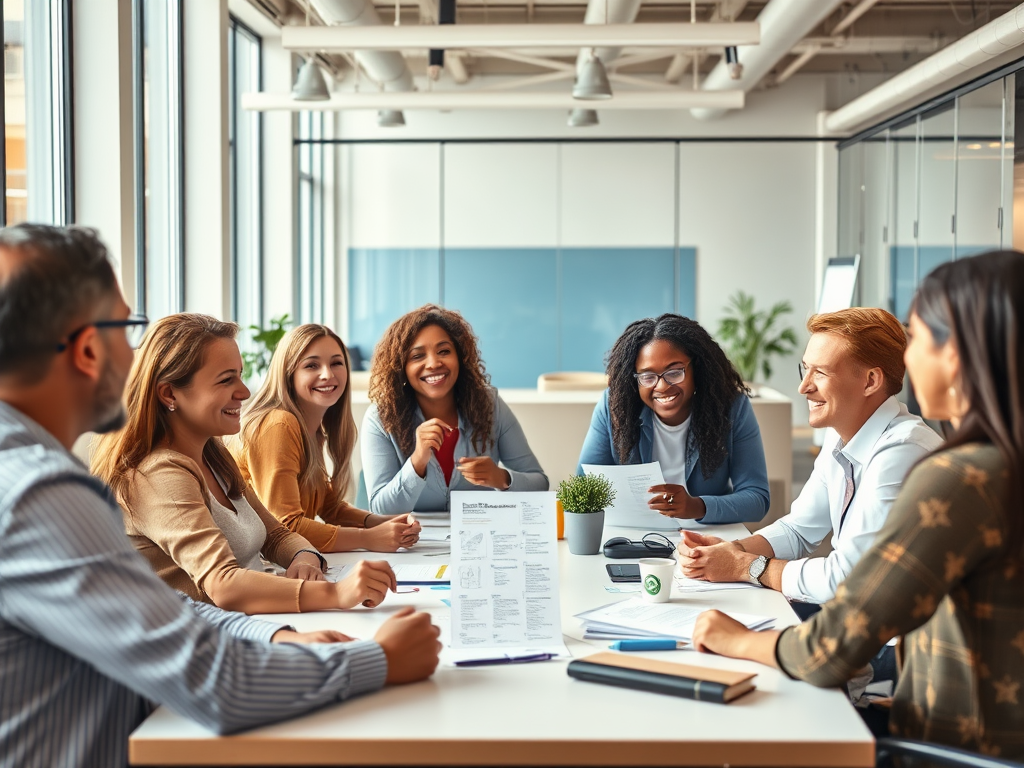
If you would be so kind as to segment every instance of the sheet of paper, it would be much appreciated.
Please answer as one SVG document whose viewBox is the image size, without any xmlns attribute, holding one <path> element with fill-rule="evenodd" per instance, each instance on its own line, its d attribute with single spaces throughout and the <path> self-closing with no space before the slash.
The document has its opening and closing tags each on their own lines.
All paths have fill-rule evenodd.
<svg viewBox="0 0 1024 768">
<path fill-rule="evenodd" d="M 676 530 L 680 528 L 679 521 L 664 516 L 649 509 L 647 505 L 652 495 L 647 492 L 648 487 L 665 483 L 659 462 L 655 461 L 650 463 L 625 465 L 582 465 L 583 470 L 587 475 L 602 474 L 612 483 L 616 493 L 615 503 L 605 510 L 605 524 L 614 527 L 641 528 L 647 530 Z"/>
<path fill-rule="evenodd" d="M 427 565 L 411 564 L 398 564 L 390 563 L 398 584 L 447 584 L 450 580 L 450 569 L 448 563 L 431 563 Z M 328 581 L 337 582 L 344 578 L 352 571 L 353 565 L 336 565 L 328 568 L 325 574 Z"/>
<path fill-rule="evenodd" d="M 673 582 L 673 593 L 688 593 L 722 591 L 741 589 L 760 589 L 761 587 L 752 584 L 741 582 L 710 582 L 681 576 L 677 573 L 674 577 Z"/>
<path fill-rule="evenodd" d="M 690 642 L 696 620 L 706 607 L 693 608 L 671 603 L 648 603 L 637 597 L 603 606 L 577 615 L 584 623 L 587 629 L 599 631 L 612 631 L 626 629 L 641 635 L 652 635 L 676 638 Z M 725 613 L 751 629 L 763 629 L 772 625 L 775 620 L 769 617 L 731 612 Z"/>
<path fill-rule="evenodd" d="M 555 493 L 495 493 L 487 490 L 451 493 L 452 546 L 451 571 L 452 578 L 451 653 L 447 656 L 453 660 L 480 659 L 546 653 L 568 656 L 561 632 L 558 555 L 555 520 Z"/>
<path fill-rule="evenodd" d="M 451 531 L 449 526 L 424 526 L 420 532 L 419 543 L 428 542 L 434 543 L 439 542 L 450 542 L 451 536 Z"/>
</svg>

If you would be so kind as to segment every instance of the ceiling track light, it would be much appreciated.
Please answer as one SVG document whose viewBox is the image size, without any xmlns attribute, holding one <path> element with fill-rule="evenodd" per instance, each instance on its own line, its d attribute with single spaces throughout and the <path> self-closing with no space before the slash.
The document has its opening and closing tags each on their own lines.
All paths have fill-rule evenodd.
<svg viewBox="0 0 1024 768">
<path fill-rule="evenodd" d="M 300 101 L 326 101 L 330 99 L 330 94 L 325 77 L 314 56 L 309 56 L 301 67 L 298 73 L 294 87 L 291 93 L 293 99 Z"/>
<path fill-rule="evenodd" d="M 569 112 L 567 124 L 570 127 L 588 127 L 595 126 L 599 124 L 598 116 L 596 110 L 586 109 L 574 109 Z"/>
<path fill-rule="evenodd" d="M 591 55 L 580 71 L 573 88 L 572 94 L 573 98 L 581 100 L 603 100 L 612 98 L 612 92 L 605 68 L 599 57 L 592 51 Z"/>
<path fill-rule="evenodd" d="M 727 65 L 729 77 L 733 80 L 738 80 L 742 78 L 743 72 L 743 65 L 739 62 L 738 50 L 736 46 L 727 46 L 725 49 L 725 57 Z"/>
</svg>

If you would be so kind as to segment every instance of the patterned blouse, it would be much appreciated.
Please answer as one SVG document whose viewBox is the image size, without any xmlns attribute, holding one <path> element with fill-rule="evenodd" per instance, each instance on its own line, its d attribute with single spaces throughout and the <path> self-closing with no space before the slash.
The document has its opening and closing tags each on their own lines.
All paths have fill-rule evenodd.
<svg viewBox="0 0 1024 768">
<path fill-rule="evenodd" d="M 818 686 L 836 686 L 854 676 L 889 639 L 902 634 L 903 669 L 894 697 L 890 724 L 892 733 L 1017 760 L 1024 759 L 1024 569 L 1020 552 L 1007 552 L 1007 514 L 1022 515 L 1024 509 L 1009 510 L 1009 471 L 997 448 L 986 444 L 969 444 L 940 453 L 922 462 L 910 475 L 875 543 L 816 617 L 781 634 L 776 652 L 780 667 L 789 674 Z"/>
</svg>

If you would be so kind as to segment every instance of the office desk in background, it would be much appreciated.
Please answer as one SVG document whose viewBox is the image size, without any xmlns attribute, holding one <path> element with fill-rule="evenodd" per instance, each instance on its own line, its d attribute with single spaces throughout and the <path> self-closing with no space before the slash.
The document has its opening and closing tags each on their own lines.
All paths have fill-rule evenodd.
<svg viewBox="0 0 1024 768">
<path fill-rule="evenodd" d="M 500 389 L 499 393 L 519 420 L 530 445 L 555 490 L 560 481 L 574 474 L 582 445 L 590 424 L 594 408 L 603 393 L 599 391 L 540 391 L 536 389 Z M 788 512 L 791 499 L 792 470 L 792 402 L 776 390 L 759 386 L 758 395 L 751 402 L 761 433 L 765 451 L 772 505 L 763 522 L 751 528 L 757 529 Z M 369 405 L 367 391 L 354 388 L 352 394 L 353 412 L 357 426 L 361 426 L 363 417 Z M 354 477 L 358 477 L 361 466 L 360 448 L 357 441 L 352 463 Z"/>
<path fill-rule="evenodd" d="M 757 690 L 726 706 L 576 681 L 566 675 L 566 660 L 517 665 L 458 669 L 441 665 L 432 679 L 413 685 L 389 688 L 294 720 L 221 738 L 161 707 L 130 738 L 130 757 L 132 765 L 592 765 L 873 766 L 874 742 L 842 691 L 818 689 L 758 664 L 684 651 L 648 654 L 658 659 L 757 672 Z M 576 659 L 607 648 L 608 642 L 584 641 L 575 613 L 630 596 L 606 592 L 605 557 L 570 555 L 564 541 L 559 542 L 562 622 L 568 648 Z M 404 604 L 432 612 L 446 639 L 451 611 L 440 601 L 451 593 L 422 587 L 417 594 L 390 595 L 378 609 L 277 616 L 303 630 L 334 628 L 358 637 L 369 637 L 389 614 Z M 774 616 L 779 628 L 797 623 L 785 599 L 777 592 L 751 589 L 689 595 L 678 599 L 688 604 Z M 437 562 L 444 559 L 410 552 L 395 556 L 394 562 Z M 731 539 L 747 534 L 742 525 L 717 527 L 716 533 Z M 327 555 L 332 563 L 352 562 L 359 553 Z"/>
</svg>

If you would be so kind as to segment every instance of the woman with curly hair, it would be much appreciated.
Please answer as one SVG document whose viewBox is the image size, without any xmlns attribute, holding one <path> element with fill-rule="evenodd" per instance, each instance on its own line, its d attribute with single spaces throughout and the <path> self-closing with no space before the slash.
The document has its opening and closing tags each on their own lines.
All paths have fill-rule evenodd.
<svg viewBox="0 0 1024 768">
<path fill-rule="evenodd" d="M 472 328 L 458 312 L 427 304 L 395 321 L 385 332 L 374 352 L 369 397 L 372 403 L 363 421 L 361 452 L 371 511 L 377 514 L 398 514 L 415 510 L 434 511 L 448 510 L 450 491 L 489 488 L 498 490 L 545 491 L 550 486 L 515 416 L 490 385 Z"/>
<path fill-rule="evenodd" d="M 283 337 L 273 355 L 267 377 L 242 418 L 241 440 L 232 446 L 241 474 L 267 508 L 289 529 L 307 538 L 320 552 L 336 552 L 360 549 L 383 552 L 410 547 L 417 542 L 420 526 L 405 516 L 389 517 L 368 513 L 349 504 L 344 497 L 351 484 L 351 458 L 357 435 L 352 413 L 348 350 L 338 335 L 322 324 L 306 324 L 292 329 Z M 324 454 L 330 458 L 330 473 Z"/>
<path fill-rule="evenodd" d="M 761 521 L 770 506 L 767 473 L 760 432 L 741 377 L 716 342 L 697 322 L 679 315 L 667 314 L 632 322 L 610 350 L 607 363 L 609 387 L 596 407 L 576 471 L 582 473 L 582 464 L 607 465 L 659 461 L 666 483 L 650 487 L 649 508 L 667 517 L 693 519 L 706 524 Z"/>
</svg>

